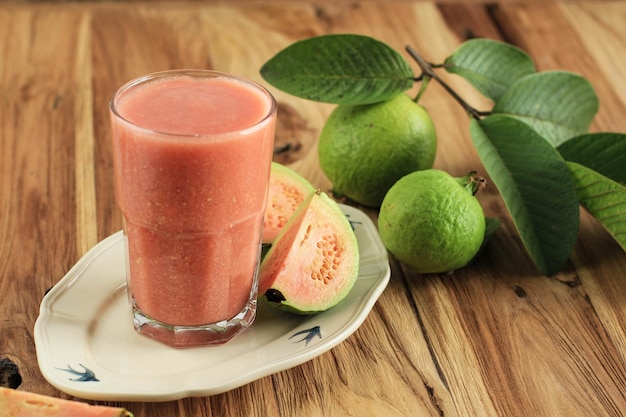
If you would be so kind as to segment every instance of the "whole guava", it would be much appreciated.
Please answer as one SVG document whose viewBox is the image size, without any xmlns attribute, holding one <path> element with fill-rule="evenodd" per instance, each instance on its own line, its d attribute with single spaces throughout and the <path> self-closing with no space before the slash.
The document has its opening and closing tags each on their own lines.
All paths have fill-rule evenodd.
<svg viewBox="0 0 626 417">
<path fill-rule="evenodd" d="M 334 195 L 343 196 L 366 206 L 379 207 L 386 193 L 393 184 L 402 177 L 414 171 L 432 168 L 436 152 L 436 134 L 434 125 L 425 108 L 415 102 L 407 95 L 403 93 L 391 99 L 377 103 L 362 105 L 338 105 L 328 117 L 320 136 L 318 150 L 320 167 L 332 183 Z"/>
<path fill-rule="evenodd" d="M 414 271 L 420 273 L 437 273 L 453 271 L 464 266 L 474 258 L 483 243 L 485 232 L 485 219 L 482 207 L 474 195 L 484 184 L 484 180 L 475 176 L 473 172 L 462 178 L 455 178 L 443 170 L 431 169 L 412 173 L 403 177 L 393 185 L 386 195 L 380 208 L 378 227 L 384 245 L 394 257 Z"/>
</svg>

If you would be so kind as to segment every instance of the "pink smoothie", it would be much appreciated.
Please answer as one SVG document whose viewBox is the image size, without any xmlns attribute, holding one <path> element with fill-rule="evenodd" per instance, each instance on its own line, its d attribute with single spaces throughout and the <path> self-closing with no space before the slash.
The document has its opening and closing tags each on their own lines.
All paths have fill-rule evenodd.
<svg viewBox="0 0 626 417">
<path fill-rule="evenodd" d="M 135 304 L 144 314 L 167 324 L 191 326 L 213 323 L 231 318 L 240 312 L 249 299 L 258 263 L 259 247 L 273 144 L 275 117 L 270 115 L 273 103 L 269 97 L 243 83 L 227 78 L 197 80 L 183 76 L 155 81 L 135 87 L 119 96 L 114 105 L 120 117 L 113 117 L 117 199 L 125 219 L 125 230 L 128 238 L 130 289 Z"/>
</svg>

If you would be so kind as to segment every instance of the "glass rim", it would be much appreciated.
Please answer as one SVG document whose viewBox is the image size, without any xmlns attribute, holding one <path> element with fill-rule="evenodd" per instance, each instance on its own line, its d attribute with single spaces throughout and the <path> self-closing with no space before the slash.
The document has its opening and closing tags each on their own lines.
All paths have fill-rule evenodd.
<svg viewBox="0 0 626 417">
<path fill-rule="evenodd" d="M 240 76 L 225 72 L 205 69 L 173 69 L 149 73 L 139 76 L 128 81 L 123 84 L 114 92 L 109 101 L 109 110 L 117 119 L 122 121 L 135 129 L 165 137 L 180 138 L 193 138 L 229 136 L 234 133 L 238 133 L 242 135 L 258 130 L 270 120 L 277 111 L 277 104 L 274 97 L 267 88 L 255 81 Z M 265 115 L 251 125 L 244 128 L 224 132 L 207 134 L 197 133 L 193 134 L 168 132 L 143 126 L 129 120 L 120 113 L 116 106 L 117 100 L 126 92 L 134 87 L 167 78 L 183 77 L 185 76 L 196 78 L 222 78 L 242 83 L 259 91 L 269 99 L 269 107 Z"/>
</svg>

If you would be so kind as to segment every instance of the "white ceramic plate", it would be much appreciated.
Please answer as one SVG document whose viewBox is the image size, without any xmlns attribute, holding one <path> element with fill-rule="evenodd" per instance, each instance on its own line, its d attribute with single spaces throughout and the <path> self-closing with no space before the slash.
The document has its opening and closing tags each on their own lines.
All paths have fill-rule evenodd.
<svg viewBox="0 0 626 417">
<path fill-rule="evenodd" d="M 182 349 L 174 349 L 135 332 L 132 326 L 130 308 L 126 291 L 123 235 L 119 232 L 105 239 L 93 248 L 47 293 L 42 302 L 34 333 L 39 366 L 45 378 L 58 389 L 76 397 L 97 400 L 128 401 L 165 401 L 194 396 L 208 396 L 231 390 L 265 376 L 299 365 L 329 350 L 350 336 L 363 322 L 389 281 L 390 275 L 387 253 L 371 220 L 362 212 L 350 206 L 340 205 L 353 225 L 358 239 L 361 258 L 358 280 L 347 298 L 328 311 L 312 316 L 296 316 L 274 310 L 260 303 L 257 318 L 251 327 L 224 345 Z"/>
</svg>

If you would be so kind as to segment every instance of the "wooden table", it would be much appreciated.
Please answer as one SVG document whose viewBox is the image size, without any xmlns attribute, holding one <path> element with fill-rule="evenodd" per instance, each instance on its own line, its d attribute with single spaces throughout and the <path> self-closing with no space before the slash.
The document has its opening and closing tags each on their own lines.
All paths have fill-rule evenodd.
<svg viewBox="0 0 626 417">
<path fill-rule="evenodd" d="M 33 330 L 41 298 L 90 247 L 121 228 L 121 216 L 115 204 L 107 106 L 110 95 L 120 84 L 143 73 L 172 68 L 209 68 L 236 73 L 261 81 L 259 69 L 272 55 L 296 40 L 327 33 L 358 33 L 376 37 L 402 52 L 408 43 L 430 61 L 440 62 L 467 37 L 487 37 L 512 42 L 530 53 L 540 70 L 563 69 L 581 73 L 593 83 L 602 103 L 592 131 L 626 131 L 626 2 L 503 2 L 497 4 L 402 1 L 250 1 L 220 2 L 60 2 L 2 2 L 0 8 L 0 355 L 18 363 L 24 380 L 20 389 L 71 399 L 47 383 L 37 367 Z M 493 186 L 479 195 L 486 213 L 504 221 L 489 245 L 474 265 L 447 275 L 415 275 L 393 260 L 390 284 L 363 325 L 342 344 L 308 362 L 220 395 L 161 403 L 108 403 L 128 407 L 137 417 L 208 416 L 557 416 L 626 416 L 626 255 L 593 218 L 583 212 L 578 242 L 561 274 L 543 277 L 530 262 Z M 288 164 L 324 190 L 331 186 L 318 167 L 315 141 L 332 106 L 310 102 L 273 90 L 280 105 L 276 160 Z M 467 115 L 439 86 L 432 85 L 423 98 L 438 128 L 439 148 L 435 166 L 455 174 L 481 168 L 469 138 Z M 445 77 L 467 100 L 481 106 L 479 95 L 457 78 Z M 375 210 L 365 210 L 375 220 Z"/>
</svg>

